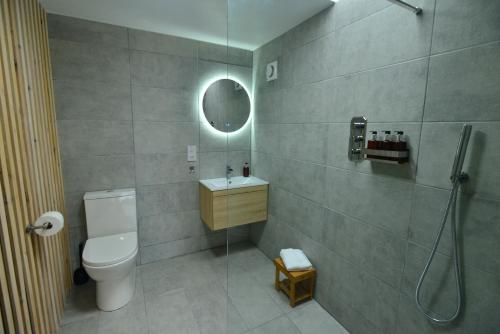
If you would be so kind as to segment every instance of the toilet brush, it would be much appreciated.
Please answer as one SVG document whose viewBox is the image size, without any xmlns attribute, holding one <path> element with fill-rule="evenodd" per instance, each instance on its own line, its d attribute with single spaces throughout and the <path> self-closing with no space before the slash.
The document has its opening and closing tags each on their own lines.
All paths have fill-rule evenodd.
<svg viewBox="0 0 500 334">
<path fill-rule="evenodd" d="M 80 243 L 79 248 L 79 255 L 80 267 L 75 270 L 73 277 L 73 281 L 75 285 L 81 285 L 86 283 L 89 279 L 89 277 L 82 265 L 82 259 L 83 247 L 84 247 L 83 243 Z"/>
</svg>

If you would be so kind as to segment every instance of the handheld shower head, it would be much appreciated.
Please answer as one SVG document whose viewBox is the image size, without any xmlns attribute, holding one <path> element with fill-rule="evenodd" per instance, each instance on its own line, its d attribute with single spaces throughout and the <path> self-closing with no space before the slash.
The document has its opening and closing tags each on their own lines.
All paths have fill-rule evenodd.
<svg viewBox="0 0 500 334">
<path fill-rule="evenodd" d="M 468 124 L 464 124 L 461 133 L 457 148 L 453 165 L 451 172 L 450 177 L 451 182 L 454 183 L 460 178 L 462 171 L 463 164 L 465 159 L 467 148 L 471 132 L 472 126 Z"/>
</svg>

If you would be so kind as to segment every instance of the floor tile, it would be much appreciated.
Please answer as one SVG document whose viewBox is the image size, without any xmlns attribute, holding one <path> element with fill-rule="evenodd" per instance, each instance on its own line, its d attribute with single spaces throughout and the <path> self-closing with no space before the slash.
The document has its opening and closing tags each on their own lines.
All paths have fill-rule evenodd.
<svg viewBox="0 0 500 334">
<path fill-rule="evenodd" d="M 83 320 L 78 320 L 62 326 L 60 329 L 59 334 L 80 334 L 95 333 L 97 332 L 99 315 L 94 315 L 96 316 L 89 317 Z"/>
<path fill-rule="evenodd" d="M 158 295 L 150 295 L 146 294 L 146 313 L 149 326 L 149 333 L 152 334 L 160 333 L 165 334 L 200 334 L 197 324 L 193 315 L 184 289 L 177 289 Z"/>
<path fill-rule="evenodd" d="M 297 328 L 289 318 L 285 316 L 280 316 L 282 317 L 277 318 L 266 323 L 248 332 L 248 334 L 275 334 L 279 333 L 294 334 L 301 334 Z"/>
<path fill-rule="evenodd" d="M 302 307 L 288 313 L 288 316 L 300 330 L 302 334 L 348 334 L 348 331 L 341 325 L 326 311 L 315 301 L 310 301 Z"/>
<path fill-rule="evenodd" d="M 273 319 L 283 314 L 283 312 L 276 303 L 251 275 L 229 275 L 228 291 L 230 299 L 237 309 L 248 327 L 253 328 L 261 325 L 268 321 Z"/>
<path fill-rule="evenodd" d="M 148 324 L 146 319 L 145 306 L 144 300 L 136 300 L 138 301 L 133 301 L 120 309 L 110 312 L 101 312 L 98 323 L 98 334 L 148 334 Z"/>
</svg>

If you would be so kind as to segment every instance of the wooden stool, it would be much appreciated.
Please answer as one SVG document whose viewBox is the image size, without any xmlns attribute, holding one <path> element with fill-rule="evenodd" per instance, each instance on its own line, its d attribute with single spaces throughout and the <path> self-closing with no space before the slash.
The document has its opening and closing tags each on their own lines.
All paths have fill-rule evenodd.
<svg viewBox="0 0 500 334">
<path fill-rule="evenodd" d="M 314 290 L 316 271 L 314 268 L 303 271 L 293 271 L 291 272 L 287 270 L 281 258 L 277 258 L 273 261 L 276 267 L 275 278 L 275 287 L 278 291 L 281 290 L 290 298 L 290 306 L 294 308 L 297 302 L 308 299 L 312 299 Z M 281 271 L 287 278 L 282 281 L 279 280 Z"/>
</svg>

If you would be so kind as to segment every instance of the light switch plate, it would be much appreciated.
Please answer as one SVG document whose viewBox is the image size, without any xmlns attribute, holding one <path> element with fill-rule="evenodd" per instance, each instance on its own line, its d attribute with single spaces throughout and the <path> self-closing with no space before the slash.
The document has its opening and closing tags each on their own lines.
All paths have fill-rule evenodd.
<svg viewBox="0 0 500 334">
<path fill-rule="evenodd" d="M 196 145 L 188 145 L 187 150 L 187 161 L 189 162 L 193 162 L 197 161 L 197 149 Z"/>
</svg>

